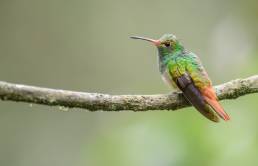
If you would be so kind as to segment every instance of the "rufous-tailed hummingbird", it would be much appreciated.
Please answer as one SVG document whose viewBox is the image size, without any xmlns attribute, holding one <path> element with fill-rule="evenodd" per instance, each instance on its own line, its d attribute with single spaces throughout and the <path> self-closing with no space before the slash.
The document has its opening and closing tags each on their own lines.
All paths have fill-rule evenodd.
<svg viewBox="0 0 258 166">
<path fill-rule="evenodd" d="M 160 39 L 156 40 L 148 38 L 135 36 L 130 37 L 134 39 L 139 39 L 151 42 L 156 46 L 158 50 L 159 68 L 161 74 L 164 81 L 173 87 L 183 92 L 184 97 L 203 115 L 207 118 L 217 123 L 219 120 L 218 116 L 226 121 L 230 119 L 228 115 L 223 108 L 219 103 L 215 92 L 212 86 L 211 80 L 209 79 L 208 75 L 203 66 L 197 55 L 191 52 L 187 51 L 174 35 L 170 34 L 164 34 Z"/>
</svg>

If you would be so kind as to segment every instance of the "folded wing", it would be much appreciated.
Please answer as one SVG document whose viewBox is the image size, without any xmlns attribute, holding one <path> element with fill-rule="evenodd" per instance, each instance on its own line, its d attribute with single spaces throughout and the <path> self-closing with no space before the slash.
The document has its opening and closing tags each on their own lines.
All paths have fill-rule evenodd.
<svg viewBox="0 0 258 166">
<path fill-rule="evenodd" d="M 217 122 L 219 121 L 219 119 L 208 104 L 206 103 L 205 99 L 199 90 L 194 84 L 194 83 L 190 77 L 186 72 L 185 74 L 184 74 L 176 79 L 175 81 L 185 97 L 199 112 L 207 118 L 212 121 Z"/>
<path fill-rule="evenodd" d="M 208 75 L 203 66 L 201 62 L 198 57 L 194 54 L 193 53 L 189 53 L 189 54 L 187 57 L 188 62 L 186 66 L 186 72 L 189 73 L 190 77 L 193 82 L 195 86 L 199 91 L 204 99 L 204 100 L 209 106 L 213 110 L 223 119 L 226 121 L 230 119 L 228 115 L 218 101 L 216 94 L 212 86 L 211 80 L 209 79 Z"/>
</svg>

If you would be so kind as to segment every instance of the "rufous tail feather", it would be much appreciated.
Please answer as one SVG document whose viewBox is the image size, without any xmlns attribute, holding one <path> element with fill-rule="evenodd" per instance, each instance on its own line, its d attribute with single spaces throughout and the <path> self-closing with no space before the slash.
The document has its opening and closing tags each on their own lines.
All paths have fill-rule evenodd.
<svg viewBox="0 0 258 166">
<path fill-rule="evenodd" d="M 203 95 L 206 101 L 219 116 L 226 121 L 230 120 L 230 119 L 229 115 L 225 112 L 223 108 L 218 101 L 215 92 L 212 87 L 206 87 L 202 92 Z"/>
</svg>

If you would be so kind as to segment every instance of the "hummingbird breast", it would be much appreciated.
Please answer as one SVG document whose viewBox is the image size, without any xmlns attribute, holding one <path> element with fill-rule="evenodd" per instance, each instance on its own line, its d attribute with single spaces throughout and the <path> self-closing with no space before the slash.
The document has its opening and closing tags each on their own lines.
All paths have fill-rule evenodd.
<svg viewBox="0 0 258 166">
<path fill-rule="evenodd" d="M 174 89 L 179 90 L 179 88 L 177 86 L 170 73 L 166 63 L 164 63 L 164 61 L 159 55 L 159 61 L 158 59 L 159 63 L 158 61 L 159 65 L 159 70 L 161 74 L 162 78 L 162 79 L 169 87 Z"/>
<path fill-rule="evenodd" d="M 172 78 L 167 69 L 164 73 L 163 71 L 162 77 L 163 81 L 171 88 L 178 90 L 179 90 L 179 89 L 175 82 Z"/>
</svg>

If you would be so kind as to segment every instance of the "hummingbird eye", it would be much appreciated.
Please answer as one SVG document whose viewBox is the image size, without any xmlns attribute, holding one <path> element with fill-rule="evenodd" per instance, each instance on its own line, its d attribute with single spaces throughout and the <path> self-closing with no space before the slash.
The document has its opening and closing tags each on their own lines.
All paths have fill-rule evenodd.
<svg viewBox="0 0 258 166">
<path fill-rule="evenodd" d="M 170 45 L 170 43 L 168 42 L 163 44 L 167 47 L 171 46 Z"/>
</svg>

